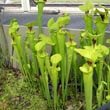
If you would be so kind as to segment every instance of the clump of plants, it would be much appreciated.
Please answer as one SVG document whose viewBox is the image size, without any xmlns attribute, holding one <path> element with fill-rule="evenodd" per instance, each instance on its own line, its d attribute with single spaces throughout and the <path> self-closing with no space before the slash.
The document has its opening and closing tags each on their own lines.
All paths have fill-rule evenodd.
<svg viewBox="0 0 110 110">
<path fill-rule="evenodd" d="M 11 37 L 12 43 L 12 53 L 13 51 L 12 62 L 16 61 L 20 70 L 22 74 L 23 79 L 27 85 L 31 90 L 38 90 L 42 94 L 43 98 L 47 100 L 48 109 L 53 110 L 60 110 L 66 109 L 66 105 L 70 97 L 74 100 L 78 99 L 77 93 L 81 94 L 80 97 L 84 95 L 85 99 L 84 103 L 79 109 L 83 108 L 87 110 L 93 110 L 110 100 L 109 95 L 110 97 L 110 80 L 109 82 L 110 74 L 110 61 L 108 61 L 110 54 L 110 49 L 104 43 L 106 29 L 109 24 L 109 10 L 105 7 L 100 6 L 96 8 L 91 2 L 87 2 L 87 3 L 79 7 L 85 14 L 84 17 L 85 24 L 85 28 L 83 32 L 81 32 L 80 39 L 78 45 L 74 38 L 74 34 L 69 32 L 66 27 L 70 22 L 71 17 L 67 14 L 64 14 L 56 19 L 52 18 L 48 21 L 47 25 L 48 29 L 48 35 L 44 34 L 42 30 L 42 17 L 43 9 L 45 2 L 44 0 L 38 1 L 38 28 L 39 32 L 37 36 L 33 30 L 34 22 L 26 24 L 27 28 L 26 36 L 23 40 L 19 32 L 19 25 L 16 19 L 13 19 L 10 23 L 9 33 Z M 102 7 L 103 11 L 99 9 Z M 72 94 L 70 93 L 72 89 Z"/>
</svg>

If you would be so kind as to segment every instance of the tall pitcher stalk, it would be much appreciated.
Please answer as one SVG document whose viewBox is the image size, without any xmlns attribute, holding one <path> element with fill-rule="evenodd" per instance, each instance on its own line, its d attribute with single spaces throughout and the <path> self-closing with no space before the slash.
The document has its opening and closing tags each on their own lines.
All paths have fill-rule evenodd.
<svg viewBox="0 0 110 110">
<path fill-rule="evenodd" d="M 47 44 L 52 45 L 53 45 L 53 43 L 50 38 L 47 37 L 47 39 L 45 35 L 41 34 L 39 37 L 39 39 L 40 37 L 39 42 L 37 42 L 35 46 L 35 50 L 37 51 L 37 56 L 36 54 L 38 62 L 41 75 L 40 74 L 40 78 L 41 88 L 40 88 L 45 98 L 47 99 L 49 107 L 51 106 L 51 100 L 49 88 L 49 78 L 48 77 L 50 70 L 48 68 L 50 67 L 47 68 L 47 64 L 49 66 L 49 58 L 48 53 L 44 50 L 46 50 L 46 46 Z"/>
<path fill-rule="evenodd" d="M 84 64 L 81 68 L 80 66 L 80 69 L 83 73 L 84 89 L 85 93 L 84 91 L 85 95 L 86 106 L 86 110 L 92 110 L 92 100 L 93 86 L 93 67 L 87 63 L 88 64 Z M 84 69 L 85 69 L 85 70 L 84 71 Z"/>
<path fill-rule="evenodd" d="M 59 54 L 56 54 L 52 55 L 50 60 L 51 60 L 52 65 L 50 69 L 50 77 L 52 82 L 53 90 L 53 100 L 54 106 L 54 110 L 58 110 L 58 105 L 59 107 L 58 103 L 59 105 L 58 100 L 59 102 L 58 97 L 58 71 L 60 71 L 60 67 L 58 67 L 59 62 L 62 60 L 62 56 Z"/>
<path fill-rule="evenodd" d="M 85 96 L 86 106 L 86 110 L 92 110 L 92 101 L 93 85 L 93 68 L 96 66 L 95 63 L 97 61 L 101 58 L 102 58 L 106 55 L 108 55 L 109 51 L 110 50 L 106 47 L 102 45 L 95 45 L 93 46 L 85 46 L 84 49 L 75 49 L 75 51 L 85 58 L 86 62 L 82 67 L 80 67 L 81 72 L 82 70 L 83 76 L 84 86 Z"/>
<path fill-rule="evenodd" d="M 104 40 L 105 32 L 109 22 L 109 13 L 107 8 L 103 7 L 100 8 L 103 8 L 104 11 L 103 12 L 97 9 L 95 10 L 95 14 L 100 14 L 96 17 L 95 21 L 96 29 L 96 33 L 101 35 L 102 36 L 98 37 L 97 42 L 99 44 L 103 44 L 104 42 Z M 104 58 L 102 58 L 101 60 L 100 58 L 99 64 L 98 62 L 96 70 L 98 77 L 98 86 L 100 86 L 103 76 L 102 77 L 103 73 L 103 66 Z"/>
<path fill-rule="evenodd" d="M 18 31 L 19 29 L 19 25 L 16 19 L 13 19 L 10 24 L 9 33 L 11 37 L 13 49 L 14 49 L 17 59 L 17 63 L 19 64 L 19 70 L 20 68 L 23 75 L 23 77 L 27 82 L 28 84 L 29 82 L 30 87 L 34 87 L 34 83 L 33 76 L 35 74 L 31 73 L 30 63 L 29 60 L 31 59 L 28 59 L 26 53 L 23 49 L 25 49 L 22 47 L 25 47 L 24 42 L 22 40 L 21 36 Z M 13 57 L 15 57 L 14 55 Z"/>
<path fill-rule="evenodd" d="M 70 17 L 66 14 L 64 14 L 64 15 L 58 18 L 56 22 L 55 21 L 52 17 L 48 22 L 48 27 L 50 32 L 51 38 L 52 40 L 55 44 L 52 49 L 52 51 L 53 49 L 52 54 L 57 53 L 59 53 L 62 57 L 62 61 L 60 63 L 61 68 L 61 72 L 59 73 L 61 73 L 60 78 L 61 76 L 61 81 L 62 95 L 63 105 L 65 101 L 65 99 L 67 94 L 65 94 L 65 90 L 66 92 L 65 87 L 67 90 L 67 86 L 66 88 L 68 82 L 68 78 L 69 76 L 67 74 L 67 58 L 66 43 L 65 45 L 66 39 L 66 32 L 67 31 L 63 30 L 63 27 L 69 23 L 70 19 Z M 69 75 L 69 72 L 68 73 Z"/>
<path fill-rule="evenodd" d="M 36 2 L 38 5 L 38 15 L 37 19 L 38 29 L 38 36 L 41 32 L 42 34 L 42 29 L 43 17 L 43 9 L 45 4 L 45 0 L 36 0 Z"/>
<path fill-rule="evenodd" d="M 65 40 L 65 35 L 66 33 L 64 31 L 60 30 L 59 31 L 57 34 L 58 34 L 57 37 L 59 49 L 59 53 L 60 53 L 62 57 L 61 66 L 61 76 L 62 80 L 61 78 L 62 87 L 62 91 L 63 103 L 65 100 L 65 90 L 64 92 L 65 88 L 65 84 L 66 78 L 65 80 L 67 72 L 67 71 L 66 67 L 67 69 L 66 55 L 66 47 L 65 42 L 66 38 Z"/>
<path fill-rule="evenodd" d="M 69 36 L 69 40 L 70 41 L 66 42 L 67 56 L 67 70 L 65 82 L 65 98 L 67 98 L 68 86 L 69 77 L 71 68 L 72 66 L 72 62 L 74 66 L 75 82 L 75 85 L 77 89 L 77 80 L 76 78 L 77 74 L 76 76 L 77 72 L 76 71 L 77 67 L 74 65 L 76 65 L 75 61 L 76 63 L 76 54 L 75 56 L 76 52 L 74 52 L 74 48 L 76 47 L 76 42 L 74 42 L 73 37 L 74 37 L 71 33 L 67 32 L 68 38 Z M 78 90 L 76 90 L 76 91 L 77 91 Z"/>
<path fill-rule="evenodd" d="M 82 5 L 79 7 L 81 11 L 82 11 L 86 14 L 84 15 L 85 29 L 84 31 L 81 35 L 81 41 L 80 42 L 82 46 L 87 45 L 91 45 L 91 41 L 88 36 L 83 36 L 84 33 L 88 32 L 92 34 L 93 32 L 93 16 L 92 11 L 94 7 L 94 5 L 90 2 L 89 1 L 87 2 L 83 5 Z"/>
</svg>

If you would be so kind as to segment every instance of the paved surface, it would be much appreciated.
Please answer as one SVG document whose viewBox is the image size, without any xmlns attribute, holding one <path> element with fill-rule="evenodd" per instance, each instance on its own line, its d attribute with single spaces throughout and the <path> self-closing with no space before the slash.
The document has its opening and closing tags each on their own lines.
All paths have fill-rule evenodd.
<svg viewBox="0 0 110 110">
<path fill-rule="evenodd" d="M 19 22 L 20 25 L 24 25 L 25 23 L 30 22 L 36 20 L 37 16 L 37 14 L 35 13 L 31 13 L 33 12 L 29 13 L 24 12 L 26 13 L 6 13 L 5 11 L 4 15 L 2 12 L 1 17 L 1 19 L 2 23 L 8 25 L 11 19 L 16 18 Z M 70 28 L 77 29 L 84 29 L 84 26 L 83 15 L 79 14 L 72 14 L 70 15 L 71 17 L 71 21 L 70 24 L 66 27 Z M 56 18 L 55 19 L 59 16 L 56 14 L 44 14 L 43 19 L 43 26 L 46 27 L 47 25 L 47 21 L 52 17 Z M 109 31 L 110 31 L 110 26 L 106 29 Z"/>
</svg>

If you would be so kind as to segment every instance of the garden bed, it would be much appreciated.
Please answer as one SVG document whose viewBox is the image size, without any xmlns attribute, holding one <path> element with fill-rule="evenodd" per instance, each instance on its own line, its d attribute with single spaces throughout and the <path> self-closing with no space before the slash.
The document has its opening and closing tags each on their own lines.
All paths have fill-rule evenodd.
<svg viewBox="0 0 110 110">
<path fill-rule="evenodd" d="M 18 69 L 8 69 L 1 68 L 0 71 L 0 110 L 48 110 L 47 103 L 47 101 L 43 98 L 41 94 L 37 89 L 33 90 L 29 88 L 25 81 L 23 81 L 23 79 L 22 75 Z M 81 98 L 80 94 L 77 94 L 77 101 L 71 90 L 71 97 L 68 97 L 68 100 L 65 107 L 66 107 L 65 110 L 84 110 L 83 107 L 84 107 L 83 96 Z M 50 110 L 52 110 L 51 108 Z"/>
<path fill-rule="evenodd" d="M 84 19 L 85 26 L 84 30 L 80 30 L 67 29 L 66 27 L 70 22 L 71 17 L 67 14 L 63 14 L 56 19 L 52 18 L 48 20 L 47 24 L 47 28 L 42 28 L 43 24 L 42 25 L 43 8 L 46 1 L 42 0 L 38 2 L 38 17 L 37 22 L 35 21 L 25 24 L 26 27 L 19 25 L 18 20 L 14 19 L 11 20 L 8 29 L 4 26 L 6 35 L 6 39 L 4 34 L 3 37 L 7 43 L 1 42 L 3 48 L 1 50 L 1 62 L 3 58 L 3 63 L 0 65 L 4 67 L 9 67 L 16 68 L 9 72 L 11 70 L 6 70 L 5 72 L 1 70 L 1 75 L 3 75 L 1 79 L 2 83 L 0 84 L 6 89 L 1 89 L 2 99 L 2 103 L 4 102 L 3 99 L 6 101 L 5 105 L 11 107 L 12 104 L 12 109 L 15 109 L 16 107 L 20 107 L 22 106 L 21 101 L 24 104 L 23 107 L 29 107 L 29 109 L 38 110 L 42 109 L 41 104 L 46 108 L 43 109 L 54 110 L 95 110 L 110 101 L 110 43 L 109 34 L 106 33 L 106 30 L 109 24 L 109 9 L 100 5 L 99 7 L 103 8 L 103 11 L 94 6 L 90 1 L 80 7 L 81 11 L 85 12 Z M 36 105 L 36 102 L 40 102 L 44 103 Z M 38 28 L 34 27 L 37 23 Z M 13 106 L 13 99 L 15 103 Z M 107 106 L 104 108 L 109 109 Z M 5 46 L 6 43 L 9 46 Z M 5 74 L 6 80 L 4 77 Z M 17 106 L 16 103 L 20 106 Z M 32 106 L 35 105 L 35 108 Z M 10 102 L 7 100 L 11 100 Z"/>
</svg>

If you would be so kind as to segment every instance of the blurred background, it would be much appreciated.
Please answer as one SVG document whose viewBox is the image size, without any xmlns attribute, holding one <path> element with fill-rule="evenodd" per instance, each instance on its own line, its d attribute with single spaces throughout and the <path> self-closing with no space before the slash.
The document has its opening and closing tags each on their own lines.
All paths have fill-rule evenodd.
<svg viewBox="0 0 110 110">
<path fill-rule="evenodd" d="M 49 0 L 46 2 L 76 2 L 76 3 L 80 2 L 84 2 L 84 0 Z M 22 1 L 20 0 L 0 0 L 0 3 L 10 4 L 11 3 L 20 3 Z M 92 0 L 93 2 L 100 3 L 98 2 L 105 3 L 110 3 L 110 1 L 108 0 Z M 29 1 L 31 2 L 32 0 Z"/>
</svg>

